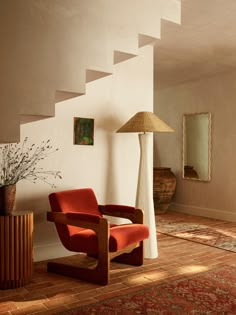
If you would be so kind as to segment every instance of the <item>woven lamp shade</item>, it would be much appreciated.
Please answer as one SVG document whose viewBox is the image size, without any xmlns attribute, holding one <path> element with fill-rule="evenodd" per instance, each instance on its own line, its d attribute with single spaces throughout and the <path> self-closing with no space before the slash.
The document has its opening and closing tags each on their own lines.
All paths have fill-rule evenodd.
<svg viewBox="0 0 236 315">
<path fill-rule="evenodd" d="M 173 132 L 174 130 L 165 123 L 157 116 L 152 112 L 138 112 L 130 119 L 119 129 L 118 128 L 117 133 L 134 132 Z"/>
</svg>

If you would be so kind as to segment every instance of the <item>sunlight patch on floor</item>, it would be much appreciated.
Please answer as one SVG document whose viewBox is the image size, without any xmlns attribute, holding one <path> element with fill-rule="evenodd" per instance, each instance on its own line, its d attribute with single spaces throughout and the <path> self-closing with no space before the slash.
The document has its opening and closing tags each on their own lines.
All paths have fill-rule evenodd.
<svg viewBox="0 0 236 315">
<path fill-rule="evenodd" d="M 179 267 L 179 271 L 184 273 L 191 274 L 189 273 L 194 273 L 201 272 L 209 270 L 210 269 L 206 266 L 202 265 L 187 265 L 189 266 Z"/>
<path fill-rule="evenodd" d="M 125 280 L 125 284 L 129 286 L 136 285 L 140 285 L 148 283 L 152 282 L 151 281 L 151 280 L 144 276 L 140 276 L 140 275 L 138 276 L 132 276 L 128 277 L 126 281 Z"/>
<path fill-rule="evenodd" d="M 150 280 L 160 280 L 165 278 L 169 276 L 169 272 L 167 271 L 161 270 L 163 271 L 157 270 L 154 271 L 146 272 L 147 273 L 143 276 L 146 278 Z"/>
<path fill-rule="evenodd" d="M 207 235 L 193 234 L 189 232 L 188 231 L 188 235 L 187 233 L 185 234 L 182 233 L 178 235 L 177 233 L 176 236 L 179 237 L 185 237 L 186 239 L 189 238 L 195 238 L 197 237 L 198 239 L 207 240 L 211 240 L 215 238 L 214 236 Z"/>
</svg>

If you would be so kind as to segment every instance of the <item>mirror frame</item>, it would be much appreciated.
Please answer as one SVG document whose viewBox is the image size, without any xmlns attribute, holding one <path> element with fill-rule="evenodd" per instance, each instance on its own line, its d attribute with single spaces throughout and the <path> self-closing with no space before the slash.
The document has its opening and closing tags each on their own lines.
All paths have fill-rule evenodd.
<svg viewBox="0 0 236 315">
<path fill-rule="evenodd" d="M 212 116 L 211 112 L 195 112 L 197 113 L 192 113 L 184 114 L 183 117 L 183 126 L 182 131 L 183 129 L 182 142 L 182 179 L 189 180 L 204 182 L 208 182 L 211 181 L 211 141 L 212 135 L 211 137 L 212 125 Z M 184 168 L 185 164 L 184 155 L 186 145 L 185 141 L 186 123 L 185 123 L 187 115 L 188 116 L 199 115 L 202 114 L 207 114 L 208 116 L 208 174 L 207 179 L 195 178 L 189 177 L 185 177 L 184 174 Z"/>
</svg>

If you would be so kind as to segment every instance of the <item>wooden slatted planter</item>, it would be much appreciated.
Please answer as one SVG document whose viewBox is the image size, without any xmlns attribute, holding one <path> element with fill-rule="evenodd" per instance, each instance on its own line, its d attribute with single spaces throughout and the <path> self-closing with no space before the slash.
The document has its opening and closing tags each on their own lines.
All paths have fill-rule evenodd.
<svg viewBox="0 0 236 315">
<path fill-rule="evenodd" d="M 9 216 L 0 216 L 0 289 L 10 289 L 17 288 L 26 284 L 30 280 L 32 276 L 33 266 L 33 213 L 29 212 L 16 212 Z"/>
</svg>

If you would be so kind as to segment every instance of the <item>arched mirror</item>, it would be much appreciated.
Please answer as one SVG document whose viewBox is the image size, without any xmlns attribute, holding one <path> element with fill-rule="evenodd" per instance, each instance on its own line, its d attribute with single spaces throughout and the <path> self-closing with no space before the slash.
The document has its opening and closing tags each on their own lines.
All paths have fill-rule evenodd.
<svg viewBox="0 0 236 315">
<path fill-rule="evenodd" d="M 189 179 L 203 181 L 210 181 L 211 175 L 210 168 L 211 170 L 211 113 L 207 112 L 207 113 L 184 114 L 183 119 L 183 179 Z"/>
</svg>

